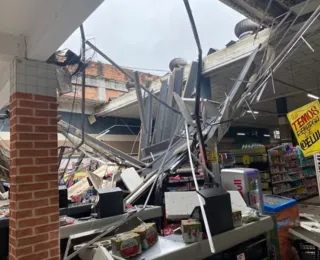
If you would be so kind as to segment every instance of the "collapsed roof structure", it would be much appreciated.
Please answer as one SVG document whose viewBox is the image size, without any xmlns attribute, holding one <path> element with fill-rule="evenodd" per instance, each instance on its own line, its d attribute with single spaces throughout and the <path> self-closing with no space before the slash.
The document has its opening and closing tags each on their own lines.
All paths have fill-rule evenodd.
<svg viewBox="0 0 320 260">
<path fill-rule="evenodd" d="M 232 122 L 244 116 L 247 110 L 251 111 L 251 107 L 260 101 L 262 95 L 270 87 L 276 92 L 273 75 L 281 66 L 299 47 L 304 46 L 310 47 L 307 41 L 316 30 L 315 22 L 320 14 L 320 6 L 310 12 L 306 12 L 314 2 L 306 1 L 299 9 L 286 12 L 277 17 L 274 4 L 265 7 L 265 16 L 258 15 L 253 19 L 260 20 L 260 25 L 270 24 L 270 28 L 262 30 L 257 25 L 258 30 L 249 37 L 256 39 L 246 53 L 247 60 L 232 88 L 220 102 L 202 99 L 199 117 L 194 111 L 197 107 L 195 98 L 197 82 L 199 79 L 200 89 L 208 88 L 203 75 L 208 72 L 208 65 L 213 62 L 207 58 L 202 65 L 202 60 L 187 65 L 181 64 L 173 68 L 172 73 L 153 83 L 146 81 L 144 86 L 140 83 L 136 73 L 129 74 L 90 42 L 84 39 L 84 43 L 92 48 L 130 79 L 130 83 L 135 87 L 136 91 L 126 94 L 118 99 L 123 99 L 125 95 L 136 96 L 141 122 L 141 134 L 139 159 L 134 158 L 118 150 L 83 133 L 78 129 L 60 120 L 58 126 L 58 131 L 63 134 L 83 153 L 97 154 L 111 161 L 122 165 L 136 168 L 140 175 L 146 177 L 143 184 L 139 187 L 126 198 L 127 203 L 132 203 L 159 177 L 157 173 L 161 173 L 178 168 L 187 160 L 186 132 L 183 124 L 183 120 L 188 123 L 193 142 L 194 158 L 199 158 L 200 150 L 196 120 L 200 118 L 201 130 L 205 145 L 208 149 L 212 150 L 227 132 Z M 211 176 L 215 176 L 215 182 L 219 182 L 219 167 L 213 167 L 210 171 L 206 164 L 197 159 Z M 4 178 L 8 178 L 7 168 L 8 158 L 4 150 L 2 169 Z M 96 115 L 100 115 L 104 111 L 98 111 Z M 266 22 L 271 18 L 273 23 Z M 232 1 L 224 1 L 229 5 Z M 241 1 L 241 5 L 247 2 L 249 1 Z M 286 43 L 288 38 L 292 39 Z M 246 10 L 242 5 L 242 10 Z M 153 103 L 157 103 L 156 108 Z M 255 117 L 254 112 L 251 117 Z"/>
</svg>

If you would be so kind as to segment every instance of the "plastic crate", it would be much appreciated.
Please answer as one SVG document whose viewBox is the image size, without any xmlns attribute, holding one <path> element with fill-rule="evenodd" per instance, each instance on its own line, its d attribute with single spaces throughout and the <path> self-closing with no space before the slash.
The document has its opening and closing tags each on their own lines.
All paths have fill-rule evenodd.
<svg viewBox="0 0 320 260">
<path fill-rule="evenodd" d="M 320 249 L 317 247 L 303 240 L 296 240 L 293 245 L 297 249 L 300 259 L 301 260 L 319 260 L 320 258 Z"/>
</svg>

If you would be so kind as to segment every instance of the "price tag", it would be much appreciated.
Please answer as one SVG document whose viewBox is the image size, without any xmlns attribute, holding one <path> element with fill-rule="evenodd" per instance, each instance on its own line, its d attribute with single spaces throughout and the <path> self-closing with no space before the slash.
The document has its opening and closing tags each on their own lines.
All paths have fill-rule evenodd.
<svg viewBox="0 0 320 260">
<path fill-rule="evenodd" d="M 239 254 L 241 255 L 237 255 L 237 260 L 245 260 L 245 254 L 243 253 Z"/>
<path fill-rule="evenodd" d="M 243 158 L 243 164 L 246 165 L 250 165 L 251 162 L 250 157 L 249 155 L 244 155 Z"/>
</svg>

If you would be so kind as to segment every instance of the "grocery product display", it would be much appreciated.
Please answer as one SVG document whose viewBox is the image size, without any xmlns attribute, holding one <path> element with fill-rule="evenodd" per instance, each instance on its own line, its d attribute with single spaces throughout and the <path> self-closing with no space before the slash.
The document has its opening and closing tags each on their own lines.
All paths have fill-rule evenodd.
<svg viewBox="0 0 320 260">
<path fill-rule="evenodd" d="M 127 258 L 140 254 L 142 253 L 141 239 L 139 234 L 133 232 L 129 232 L 131 233 L 120 234 L 113 238 L 111 238 L 112 252 L 115 255 L 120 257 Z"/>
<path fill-rule="evenodd" d="M 297 200 L 305 199 L 318 193 L 318 188 L 316 174 L 313 157 L 305 158 L 302 153 L 300 148 L 287 145 L 282 145 L 268 150 L 268 151 L 272 189 L 272 193 L 275 194 L 293 198 Z"/>
<path fill-rule="evenodd" d="M 243 145 L 241 149 L 237 149 L 232 151 L 234 155 L 235 159 L 235 167 L 245 167 L 254 168 L 259 170 L 263 193 L 272 193 L 272 187 L 270 175 L 269 163 L 267 151 L 265 145 L 253 143 L 255 144 Z"/>
</svg>

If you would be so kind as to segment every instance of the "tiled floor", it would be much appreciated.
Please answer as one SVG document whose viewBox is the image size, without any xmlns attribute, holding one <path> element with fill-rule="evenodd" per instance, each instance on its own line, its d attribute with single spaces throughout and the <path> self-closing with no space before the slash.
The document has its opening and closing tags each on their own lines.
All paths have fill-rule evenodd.
<svg viewBox="0 0 320 260">
<path fill-rule="evenodd" d="M 306 204 L 311 205 L 320 206 L 320 198 L 318 194 L 317 196 L 304 200 L 298 203 L 301 204 Z"/>
</svg>

